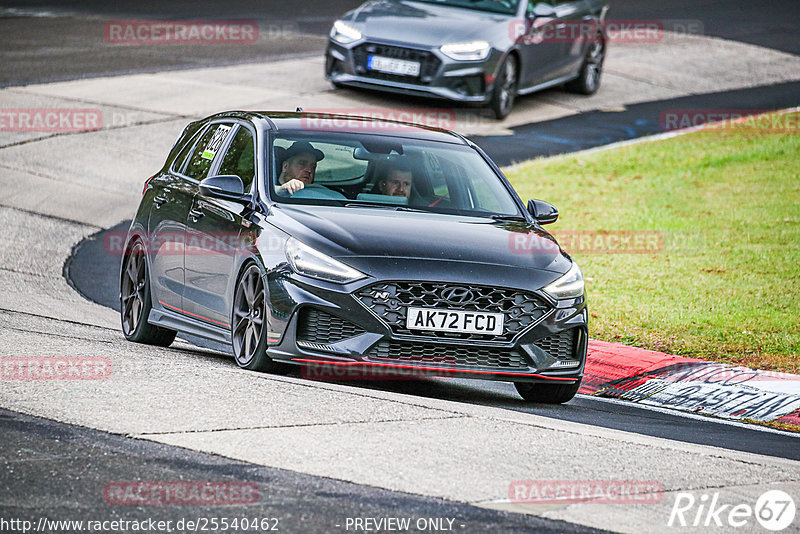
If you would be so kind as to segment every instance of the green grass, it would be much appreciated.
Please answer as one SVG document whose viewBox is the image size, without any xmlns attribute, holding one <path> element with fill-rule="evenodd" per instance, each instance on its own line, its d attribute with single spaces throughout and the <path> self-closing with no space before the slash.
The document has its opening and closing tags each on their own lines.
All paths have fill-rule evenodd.
<svg viewBox="0 0 800 534">
<path fill-rule="evenodd" d="M 800 134 L 759 132 L 753 129 L 718 129 L 593 153 L 531 161 L 509 170 L 508 177 L 522 198 L 544 199 L 556 205 L 561 215 L 558 222 L 546 228 L 558 236 L 573 231 L 658 231 L 663 238 L 663 248 L 649 253 L 592 253 L 561 243 L 580 265 L 587 280 L 591 337 L 698 358 L 797 373 L 800 369 Z"/>
</svg>

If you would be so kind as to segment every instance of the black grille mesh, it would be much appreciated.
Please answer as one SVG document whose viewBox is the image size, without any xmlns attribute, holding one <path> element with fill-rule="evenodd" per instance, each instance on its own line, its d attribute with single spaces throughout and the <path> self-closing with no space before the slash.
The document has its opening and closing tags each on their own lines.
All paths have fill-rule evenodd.
<svg viewBox="0 0 800 534">
<path fill-rule="evenodd" d="M 559 359 L 574 359 L 575 340 L 578 329 L 574 328 L 555 335 L 540 339 L 535 341 L 534 344 L 552 356 Z"/>
<path fill-rule="evenodd" d="M 332 344 L 366 332 L 362 328 L 348 321 L 320 310 L 313 308 L 303 308 L 300 312 L 298 324 L 297 339 L 303 341 L 326 344 Z"/>
<path fill-rule="evenodd" d="M 363 289 L 356 294 L 359 300 L 387 323 L 395 334 L 400 334 L 449 339 L 509 341 L 517 334 L 539 320 L 550 308 L 532 293 L 522 292 L 511 289 L 486 286 L 457 286 L 453 284 L 426 282 L 390 282 L 375 284 Z M 478 334 L 467 334 L 413 330 L 406 329 L 406 310 L 409 306 L 429 308 L 440 308 L 479 311 L 505 314 L 504 331 L 502 335 Z M 474 297 L 467 302 L 458 304 L 446 301 L 441 295 L 453 287 L 462 287 L 471 291 Z"/>
<path fill-rule="evenodd" d="M 432 52 L 387 45 L 370 43 L 364 43 L 353 50 L 355 66 L 358 73 L 365 76 L 392 81 L 421 83 L 425 84 L 429 83 L 438 70 L 442 61 Z M 420 63 L 420 72 L 419 76 L 396 75 L 367 69 L 367 63 L 369 55 L 375 55 L 409 61 L 415 61 Z"/>
<path fill-rule="evenodd" d="M 383 359 L 404 362 L 431 363 L 464 366 L 521 369 L 530 367 L 524 358 L 518 351 L 499 348 L 467 346 L 433 345 L 421 343 L 390 341 L 385 341 L 377 344 L 368 355 L 371 359 Z"/>
</svg>

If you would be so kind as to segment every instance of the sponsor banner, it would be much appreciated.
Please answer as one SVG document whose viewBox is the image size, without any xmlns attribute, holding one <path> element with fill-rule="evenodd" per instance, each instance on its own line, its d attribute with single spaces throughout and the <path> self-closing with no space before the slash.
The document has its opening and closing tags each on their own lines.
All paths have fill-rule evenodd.
<svg viewBox="0 0 800 534">
<path fill-rule="evenodd" d="M 590 340 L 584 380 L 579 392 L 605 397 L 618 398 L 635 402 L 734 419 L 749 419 L 759 421 L 775 421 L 787 417 L 784 422 L 791 422 L 793 415 L 800 407 L 800 376 L 785 373 L 757 370 L 677 356 L 611 343 Z"/>
<path fill-rule="evenodd" d="M 645 481 L 641 480 L 527 480 L 512 482 L 509 487 L 509 500 L 516 503 L 578 503 L 582 502 L 620 504 L 637 503 L 660 503 L 663 498 L 664 487 L 661 482 L 650 480 Z"/>
<path fill-rule="evenodd" d="M 258 486 L 254 483 L 248 482 L 181 481 L 119 481 L 106 484 L 103 491 L 104 502 L 111 505 L 154 506 L 170 505 L 175 506 L 215 506 L 248 505 L 257 503 L 259 498 Z"/>
<path fill-rule="evenodd" d="M 259 28 L 257 23 L 253 20 L 205 21 L 201 20 L 189 21 L 169 21 L 113 20 L 105 23 L 103 32 L 105 43 L 119 45 L 171 45 L 182 44 L 186 45 L 207 44 L 255 44 L 259 38 Z"/>
</svg>

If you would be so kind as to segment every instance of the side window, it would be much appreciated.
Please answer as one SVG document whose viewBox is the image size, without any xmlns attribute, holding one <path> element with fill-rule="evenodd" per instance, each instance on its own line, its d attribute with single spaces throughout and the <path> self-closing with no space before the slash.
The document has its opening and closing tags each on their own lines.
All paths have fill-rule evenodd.
<svg viewBox="0 0 800 534">
<path fill-rule="evenodd" d="M 236 175 L 240 177 L 244 185 L 244 191 L 249 191 L 253 180 L 255 176 L 256 163 L 255 158 L 255 141 L 252 132 L 244 126 L 240 126 L 227 151 L 222 162 L 218 173 L 222 175 Z"/>
<path fill-rule="evenodd" d="M 195 147 L 187 165 L 183 173 L 188 176 L 201 181 L 206 175 L 217 152 L 220 148 L 231 129 L 231 124 L 212 125 L 203 135 Z"/>
<path fill-rule="evenodd" d="M 174 158 L 172 170 L 176 172 L 182 173 L 188 158 L 199 136 L 204 130 L 200 129 L 186 141 L 186 143 L 181 149 L 178 155 Z"/>
</svg>

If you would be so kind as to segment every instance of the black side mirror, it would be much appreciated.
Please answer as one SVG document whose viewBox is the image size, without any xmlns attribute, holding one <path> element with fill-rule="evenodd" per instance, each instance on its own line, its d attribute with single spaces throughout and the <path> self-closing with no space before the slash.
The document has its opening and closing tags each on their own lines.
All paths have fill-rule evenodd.
<svg viewBox="0 0 800 534">
<path fill-rule="evenodd" d="M 528 11 L 529 18 L 538 18 L 542 17 L 551 18 L 556 18 L 556 10 L 552 5 L 540 2 L 535 5 L 532 12 Z"/>
<path fill-rule="evenodd" d="M 243 182 L 239 176 L 233 175 L 216 175 L 204 179 L 199 185 L 200 193 L 208 197 L 226 200 L 239 201 L 244 199 L 245 195 Z"/>
<path fill-rule="evenodd" d="M 528 201 L 527 210 L 540 225 L 549 224 L 556 222 L 559 215 L 558 210 L 551 204 L 541 200 L 532 199 Z"/>
</svg>

